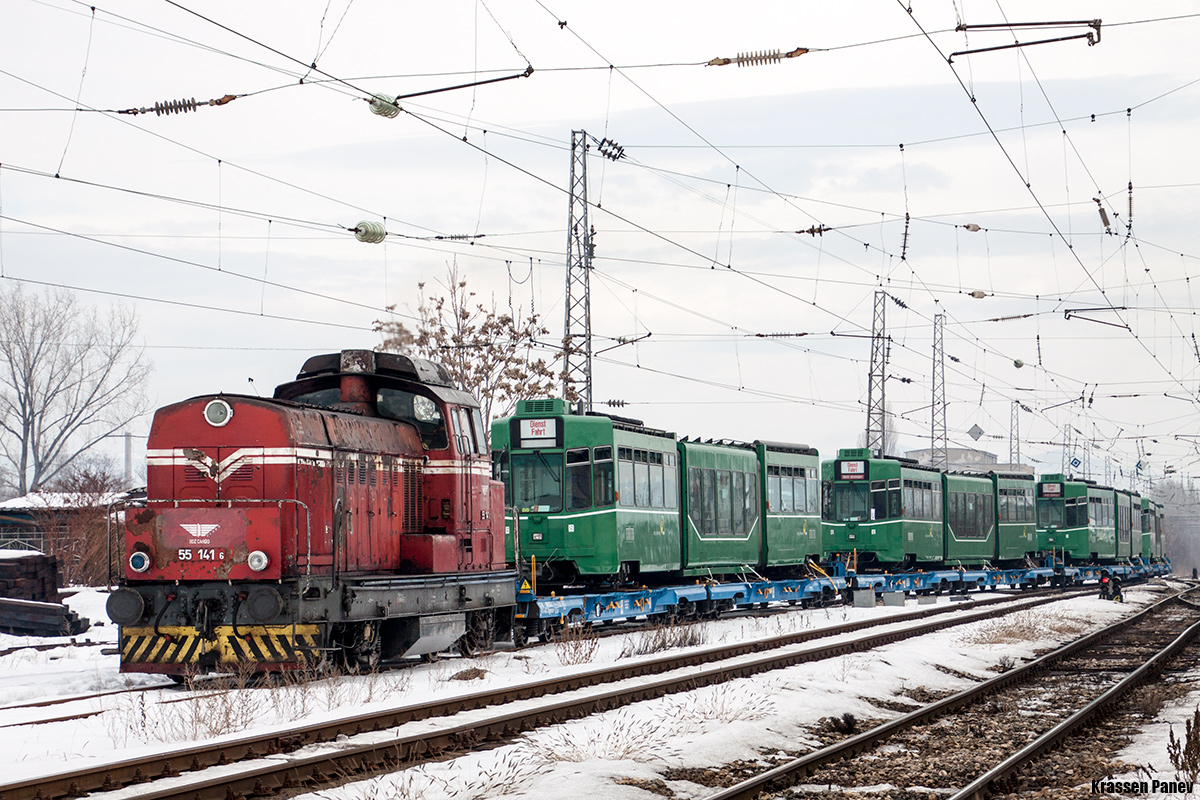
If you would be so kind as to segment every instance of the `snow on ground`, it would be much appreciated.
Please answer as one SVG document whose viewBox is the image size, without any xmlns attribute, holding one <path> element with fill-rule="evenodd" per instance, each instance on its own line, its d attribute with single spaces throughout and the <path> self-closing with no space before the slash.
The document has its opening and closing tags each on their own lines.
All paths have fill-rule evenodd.
<svg viewBox="0 0 1200 800">
<path fill-rule="evenodd" d="M 823 717 L 849 713 L 862 720 L 893 715 L 867 702 L 923 687 L 932 690 L 963 688 L 969 682 L 938 667 L 984 678 L 1004 657 L 1019 661 L 1158 598 L 1163 586 L 1130 587 L 1124 607 L 1086 595 L 1023 612 L 1019 623 L 976 622 L 872 651 L 818 662 L 643 703 L 592 718 L 535 731 L 509 746 L 322 793 L 322 798 L 428 798 L 545 797 L 569 785 L 571 797 L 646 798 L 653 795 L 623 781 L 660 779 L 666 768 L 711 767 L 816 743 L 809 729 Z M 624 658 L 652 634 L 638 632 L 601 639 L 569 640 L 545 647 L 502 651 L 474 659 L 452 658 L 372 675 L 221 691 L 168 689 L 119 693 L 42 708 L 12 708 L 38 700 L 162 683 L 162 677 L 119 674 L 117 657 L 100 651 L 115 647 L 116 626 L 94 624 L 105 619 L 103 592 L 82 589 L 67 602 L 95 625 L 76 641 L 104 642 L 104 647 L 64 647 L 41 652 L 26 649 L 0 656 L 0 752 L 5 753 L 5 781 L 51 773 L 92 760 L 110 760 L 183 747 L 192 742 L 285 728 L 299 720 L 316 721 L 595 669 Z M 798 609 L 766 617 L 740 617 L 701 624 L 704 648 L 916 609 L 912 599 L 906 607 Z M 679 798 L 700 797 L 712 791 L 683 780 L 668 782 Z M 24 644 L 65 641 L 0 635 L 0 652 Z M 1029 638 L 1023 641 L 997 641 L 1014 632 Z M 466 669 L 483 673 L 477 679 L 461 679 Z M 29 724 L 70 715 L 76 719 Z"/>
</svg>

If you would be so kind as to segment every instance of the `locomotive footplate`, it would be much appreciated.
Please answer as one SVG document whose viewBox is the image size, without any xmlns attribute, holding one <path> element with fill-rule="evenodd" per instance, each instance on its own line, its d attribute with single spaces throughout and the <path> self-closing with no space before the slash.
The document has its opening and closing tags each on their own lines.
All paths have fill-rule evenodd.
<svg viewBox="0 0 1200 800">
<path fill-rule="evenodd" d="M 328 619 L 345 621 L 394 618 L 497 608 L 510 608 L 516 604 L 516 572 L 507 570 L 470 575 L 424 576 L 419 578 L 379 580 L 344 578 L 340 612 L 330 608 Z M 319 604 L 303 604 L 302 618 L 312 619 L 311 614 L 323 612 Z"/>
<path fill-rule="evenodd" d="M 196 668 L 251 662 L 264 666 L 300 665 L 319 661 L 322 636 L 319 625 L 303 624 L 278 625 L 216 625 L 211 638 L 205 638 L 193 626 L 123 627 L 119 630 L 122 671 L 161 672 L 178 672 Z"/>
</svg>

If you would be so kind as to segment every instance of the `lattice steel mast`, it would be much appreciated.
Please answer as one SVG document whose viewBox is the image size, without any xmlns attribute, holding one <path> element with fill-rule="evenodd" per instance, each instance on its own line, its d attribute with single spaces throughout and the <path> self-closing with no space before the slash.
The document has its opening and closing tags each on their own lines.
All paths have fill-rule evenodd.
<svg viewBox="0 0 1200 800">
<path fill-rule="evenodd" d="M 944 314 L 935 314 L 933 324 L 932 402 L 931 423 L 931 466 L 944 470 L 948 465 L 947 446 L 947 436 L 943 338 Z"/>
<path fill-rule="evenodd" d="M 866 443 L 868 448 L 878 454 L 882 454 L 885 443 L 886 413 L 885 398 L 886 362 L 886 331 L 885 322 L 886 292 L 877 289 L 874 296 L 874 307 L 871 343 L 871 360 L 868 390 L 868 416 L 866 432 Z"/>
<path fill-rule="evenodd" d="M 1010 444 L 1009 461 L 1010 465 L 1020 464 L 1019 417 L 1020 405 L 1019 401 L 1015 400 L 1012 403 L 1010 425 Z"/>
<path fill-rule="evenodd" d="M 585 131 L 572 131 L 566 275 L 565 314 L 563 345 L 563 397 L 569 398 L 572 391 L 576 393 L 584 410 L 592 411 L 592 349 L 590 307 L 590 274 L 594 249 L 592 238 L 594 232 L 589 225 L 587 193 L 587 164 L 588 138 Z"/>
</svg>

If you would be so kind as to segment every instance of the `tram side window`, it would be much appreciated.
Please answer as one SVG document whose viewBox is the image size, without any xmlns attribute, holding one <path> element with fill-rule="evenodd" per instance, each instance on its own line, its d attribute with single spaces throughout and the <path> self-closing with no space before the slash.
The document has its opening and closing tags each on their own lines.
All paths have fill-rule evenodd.
<svg viewBox="0 0 1200 800">
<path fill-rule="evenodd" d="M 664 477 L 663 454 L 659 452 L 649 452 L 650 490 L 650 506 L 654 508 L 664 508 Z"/>
<path fill-rule="evenodd" d="M 768 498 L 768 512 L 779 513 L 781 510 L 781 480 L 778 466 L 767 466 Z"/>
<path fill-rule="evenodd" d="M 732 522 L 732 532 L 736 534 L 744 533 L 746 529 L 746 497 L 745 493 L 746 477 L 745 473 L 734 471 L 732 475 L 732 495 L 731 500 Z"/>
<path fill-rule="evenodd" d="M 694 467 L 688 469 L 688 515 L 698 532 L 703 533 L 702 498 L 702 470 Z"/>
<path fill-rule="evenodd" d="M 796 511 L 805 513 L 815 510 L 808 505 L 808 497 L 806 489 L 806 471 L 801 468 L 794 468 L 793 493 L 793 503 Z"/>
<path fill-rule="evenodd" d="M 871 501 L 870 520 L 882 520 L 887 518 L 887 496 L 886 481 L 878 480 L 870 483 L 871 497 Z"/>
<path fill-rule="evenodd" d="M 566 462 L 569 498 L 568 510 L 577 510 L 590 508 L 592 504 L 591 492 L 592 480 L 588 448 L 579 448 L 566 450 Z"/>
<path fill-rule="evenodd" d="M 781 490 L 780 511 L 784 513 L 790 513 L 795 510 L 793 492 L 793 482 L 790 476 L 790 468 L 785 467 L 780 470 L 785 473 L 781 478 Z"/>
<path fill-rule="evenodd" d="M 892 479 L 888 481 L 888 518 L 897 519 L 901 517 L 901 498 L 900 479 Z"/>
<path fill-rule="evenodd" d="M 903 483 L 903 503 L 905 515 L 910 518 L 921 518 L 920 509 L 916 497 L 920 489 L 916 489 L 911 481 L 905 480 Z"/>
<path fill-rule="evenodd" d="M 615 488 L 614 483 L 613 455 L 611 446 L 594 447 L 593 454 L 593 499 L 595 507 L 604 507 L 613 505 Z"/>
<path fill-rule="evenodd" d="M 752 531 L 759 514 L 759 496 L 757 482 L 757 473 L 751 472 L 745 474 L 745 504 L 746 532 Z"/>
<path fill-rule="evenodd" d="M 702 474 L 702 496 L 701 500 L 702 522 L 701 532 L 708 534 L 715 533 L 716 529 L 717 501 L 717 481 L 714 469 L 703 469 Z"/>
<path fill-rule="evenodd" d="M 620 447 L 618 451 L 618 490 L 620 506 L 632 507 L 635 501 L 634 478 L 633 452 L 632 448 Z"/>
<path fill-rule="evenodd" d="M 721 534 L 730 534 L 732 524 L 732 483 L 730 470 L 716 470 L 717 484 L 717 518 L 716 533 Z"/>
<path fill-rule="evenodd" d="M 678 471 L 677 453 L 666 453 L 664 468 L 664 506 L 669 509 L 677 509 L 678 483 L 677 477 Z"/>
<path fill-rule="evenodd" d="M 650 481 L 648 455 L 647 450 L 634 449 L 634 505 L 640 508 L 648 508 L 650 504 Z"/>
<path fill-rule="evenodd" d="M 814 470 L 810 470 L 807 479 L 808 513 L 816 515 L 821 507 L 821 492 L 819 479 L 816 475 Z"/>
</svg>

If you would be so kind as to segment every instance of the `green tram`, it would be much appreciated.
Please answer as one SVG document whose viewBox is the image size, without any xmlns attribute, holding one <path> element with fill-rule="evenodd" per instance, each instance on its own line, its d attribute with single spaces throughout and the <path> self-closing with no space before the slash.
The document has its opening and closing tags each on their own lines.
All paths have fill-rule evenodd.
<svg viewBox="0 0 1200 800">
<path fill-rule="evenodd" d="M 677 439 L 675 434 L 646 427 L 640 421 L 596 413 L 577 413 L 561 399 L 520 400 L 513 416 L 492 422 L 493 469 L 506 488 L 506 506 L 516 510 L 518 520 L 506 517 L 508 561 L 536 561 L 538 580 L 551 585 L 622 583 L 635 579 L 649 584 L 677 578 L 743 574 L 795 574 L 820 555 L 818 453 L 807 446 L 771 442 L 739 443 Z"/>
<path fill-rule="evenodd" d="M 1116 559 L 1123 560 L 1140 555 L 1141 547 L 1140 537 L 1141 519 L 1141 497 L 1136 493 L 1124 490 L 1114 490 L 1115 500 L 1114 522 L 1116 541 Z M 1135 531 L 1139 534 L 1135 540 Z"/>
<path fill-rule="evenodd" d="M 942 532 L 944 511 L 942 474 L 936 470 L 917 466 L 914 461 L 891 458 L 874 458 L 869 448 L 840 449 L 836 460 L 822 462 L 822 547 L 824 559 L 849 556 L 860 565 L 874 563 L 911 568 L 924 563 L 942 563 L 945 557 Z"/>
<path fill-rule="evenodd" d="M 1037 534 L 1035 497 L 1036 481 L 1032 474 L 1004 473 L 994 473 L 990 474 L 995 488 L 998 533 L 996 557 L 998 564 L 1012 564 L 1035 556 L 1037 551 Z"/>
<path fill-rule="evenodd" d="M 1141 502 L 1141 529 L 1140 549 L 1139 554 L 1146 563 L 1163 558 L 1164 553 L 1163 526 L 1163 505 L 1143 496 Z"/>
<path fill-rule="evenodd" d="M 1037 526 L 1038 548 L 1040 552 L 1057 555 L 1061 554 L 1066 562 L 1096 562 L 1102 559 L 1117 559 L 1118 553 L 1115 514 L 1115 501 L 1118 493 L 1110 488 L 1096 486 L 1094 482 L 1067 478 L 1060 474 L 1041 475 L 1037 488 L 1038 521 Z M 1131 507 L 1129 494 L 1125 493 L 1125 507 Z"/>
<path fill-rule="evenodd" d="M 965 566 L 1015 563 L 1036 552 L 1033 476 L 1004 473 L 945 473 L 909 460 L 888 457 L 874 458 L 868 449 L 843 449 L 835 461 L 824 462 L 823 557 L 850 556 L 860 564 L 874 562 L 903 569 L 937 565 Z"/>
</svg>

